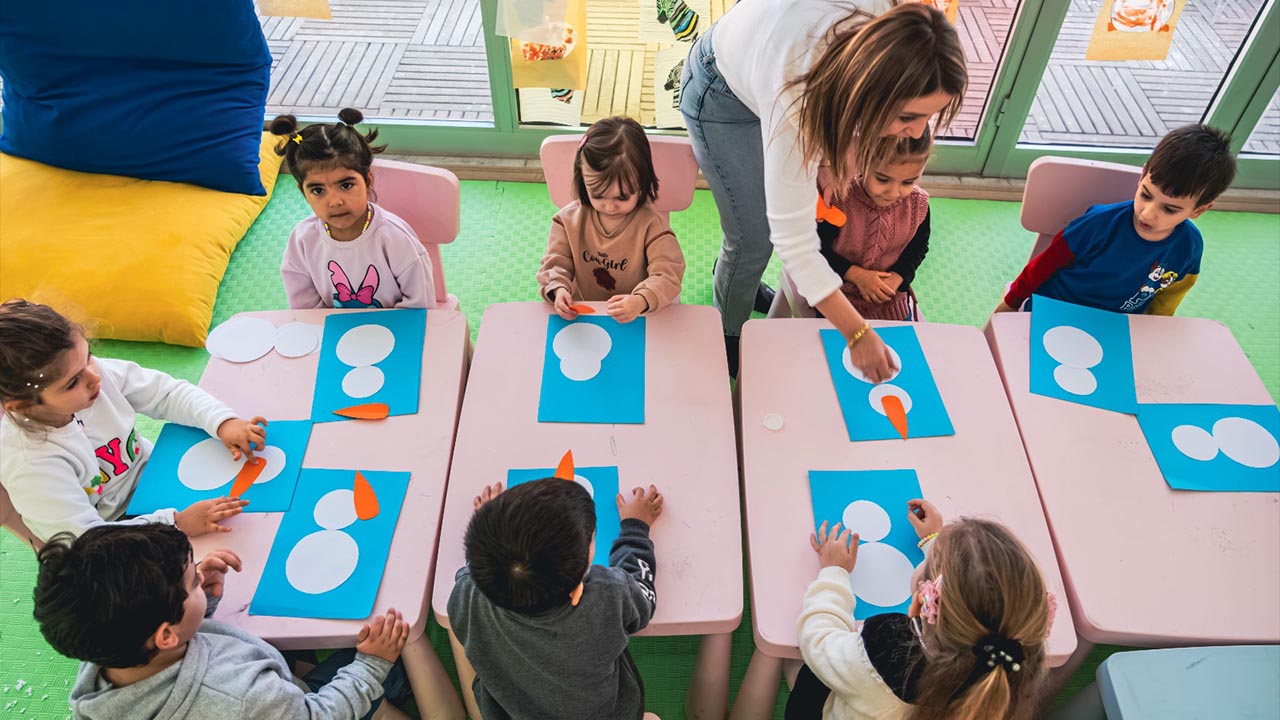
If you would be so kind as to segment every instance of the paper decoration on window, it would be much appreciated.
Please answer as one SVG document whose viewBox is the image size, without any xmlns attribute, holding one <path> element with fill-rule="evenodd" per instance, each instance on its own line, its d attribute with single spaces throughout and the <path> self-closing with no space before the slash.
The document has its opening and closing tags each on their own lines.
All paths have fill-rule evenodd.
<svg viewBox="0 0 1280 720">
<path fill-rule="evenodd" d="M 566 20 L 548 20 L 544 29 L 550 39 L 546 42 L 534 42 L 511 39 L 512 84 L 513 88 L 548 88 L 585 90 L 587 71 L 587 41 L 586 0 L 568 0 Z"/>
<path fill-rule="evenodd" d="M 688 46 L 712 25 L 710 0 L 639 0 L 639 23 L 638 40 L 647 43 L 682 43 L 687 51 Z"/>
<path fill-rule="evenodd" d="M 960 0 L 909 0 L 909 2 L 914 2 L 930 6 L 940 11 L 944 12 L 948 20 L 954 25 L 957 23 Z"/>
<path fill-rule="evenodd" d="M 1030 343 L 1030 392 L 1116 412 L 1133 413 L 1137 409 L 1128 315 L 1071 304 L 1037 295 L 1032 300 Z"/>
<path fill-rule="evenodd" d="M 688 54 L 688 47 L 682 44 L 660 48 L 657 52 L 654 61 L 654 76 L 653 80 L 655 107 L 655 127 L 662 128 L 685 129 L 685 120 L 679 109 L 682 74 Z"/>
<path fill-rule="evenodd" d="M 519 115 L 521 123 L 546 123 L 572 127 L 579 127 L 582 123 L 582 101 L 586 90 L 534 88 L 519 88 L 517 92 L 519 104 Z"/>
<path fill-rule="evenodd" d="M 1248 492 L 1280 492 L 1280 409 L 1272 405 L 1259 406 L 1206 404 L 1143 404 L 1138 406 L 1137 417 L 1152 453 L 1165 479 L 1172 488 L 1185 490 Z"/>
<path fill-rule="evenodd" d="M 912 591 L 910 581 L 915 568 L 925 558 L 917 545 L 918 539 L 908 519 L 908 501 L 922 496 L 918 479 L 914 470 L 875 471 L 809 471 L 815 532 L 825 520 L 832 527 L 838 522 L 860 535 L 857 562 L 850 579 L 851 588 L 858 600 L 854 614 L 855 619 L 861 620 L 873 615 L 890 612 L 905 612 L 909 605 Z"/>
<path fill-rule="evenodd" d="M 258 10 L 260 15 L 265 16 L 296 17 L 302 18 L 331 19 L 331 12 L 329 0 L 258 0 Z"/>
<path fill-rule="evenodd" d="M 315 618 L 362 619 L 370 617 L 385 569 L 389 550 L 411 473 L 303 469 L 293 505 L 282 519 L 249 608 L 249 614 Z"/>
<path fill-rule="evenodd" d="M 321 353 L 317 370 L 311 415 L 313 422 L 337 421 L 340 415 L 371 420 L 376 414 L 368 411 L 386 406 L 382 416 L 417 413 L 426 318 L 426 309 L 395 309 L 361 312 L 353 311 L 330 314 L 325 319 Z"/>
<path fill-rule="evenodd" d="M 1104 61 L 1161 61 L 1167 57 L 1174 32 L 1187 0 L 1104 0 L 1085 54 L 1085 60 Z"/>
<path fill-rule="evenodd" d="M 591 494 L 595 506 L 597 521 L 595 554 L 592 560 L 594 564 L 608 566 L 610 550 L 620 531 L 620 517 L 615 499 L 619 492 L 619 475 L 617 466 L 589 467 L 572 467 L 570 454 L 565 456 L 570 462 L 567 472 L 572 474 L 572 481 L 581 485 Z M 563 458 L 560 467 L 555 469 L 548 468 L 516 469 L 508 470 L 507 488 L 535 480 L 558 477 L 565 472 Z"/>
<path fill-rule="evenodd" d="M 570 6 L 568 0 L 496 0 L 495 34 L 516 40 L 543 43 L 554 42 L 552 23 L 566 20 Z"/>
<path fill-rule="evenodd" d="M 250 501 L 244 512 L 282 512 L 289 509 L 311 431 L 310 421 L 270 421 L 267 430 L 267 445 L 256 453 L 252 464 L 245 458 L 233 461 L 231 453 L 219 439 L 210 437 L 203 429 L 170 423 L 163 427 L 128 506 L 127 513 L 133 515 L 150 513 L 163 508 L 183 509 L 198 501 L 224 496 L 241 497 Z M 127 452 L 137 454 L 131 442 Z"/>
<path fill-rule="evenodd" d="M 582 316 L 571 322 L 551 314 L 548 321 L 538 413 L 538 422 L 619 423 L 638 424 L 644 422 L 645 394 L 645 342 L 646 318 L 641 317 L 623 325 L 610 317 Z"/>
</svg>

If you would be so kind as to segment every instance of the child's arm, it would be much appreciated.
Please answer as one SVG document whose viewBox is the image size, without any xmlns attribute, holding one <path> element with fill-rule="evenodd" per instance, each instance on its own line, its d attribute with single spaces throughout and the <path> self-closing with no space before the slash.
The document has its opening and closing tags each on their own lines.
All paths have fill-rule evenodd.
<svg viewBox="0 0 1280 720">
<path fill-rule="evenodd" d="M 625 629 L 628 634 L 634 634 L 646 627 L 656 609 L 656 594 L 655 583 L 656 555 L 652 541 L 649 536 L 650 527 L 662 512 L 663 497 L 651 484 L 647 491 L 640 488 L 634 489 L 631 496 L 624 500 L 621 493 L 616 498 L 621 520 L 621 529 L 618 537 L 613 543 L 610 554 L 610 566 L 621 569 L 635 581 L 630 586 L 629 602 L 624 609 L 624 619 Z"/>
<path fill-rule="evenodd" d="M 549 234 L 547 247 L 537 277 L 541 296 L 550 303 L 555 304 L 556 293 L 561 290 L 572 294 L 575 282 L 575 269 L 566 227 L 560 213 L 553 218 Z"/>
<path fill-rule="evenodd" d="M 307 269 L 306 261 L 302 249 L 303 244 L 298 237 L 299 229 L 295 228 L 287 242 L 282 259 L 281 272 L 282 282 L 286 292 L 290 309 L 317 309 L 327 307 L 318 289 L 317 284 Z"/>
<path fill-rule="evenodd" d="M 847 280 L 846 275 L 853 263 L 849 260 L 835 251 L 834 244 L 839 235 L 840 227 L 827 222 L 818 222 L 817 231 L 820 241 L 820 252 L 834 271 L 843 279 Z"/>
<path fill-rule="evenodd" d="M 930 236 L 930 213 L 927 209 L 924 219 L 914 235 L 900 255 L 897 261 L 890 266 L 889 272 L 897 274 L 901 279 L 901 283 L 897 289 L 899 290 L 913 283 L 917 270 L 922 263 L 927 253 Z"/>
<path fill-rule="evenodd" d="M 13 472 L 5 474 L 3 485 L 15 510 L 30 530 L 40 539 L 46 540 L 61 532 L 70 532 L 77 537 L 90 528 L 105 524 L 140 525 L 154 522 L 175 525 L 175 511 L 171 508 L 125 520 L 113 522 L 105 520 L 88 498 L 78 476 L 78 470 L 68 457 L 57 454 L 44 454 L 26 458 Z"/>
<path fill-rule="evenodd" d="M 1060 230 L 1045 250 L 1029 262 L 1010 287 L 997 311 L 1015 311 L 1046 281 L 1058 270 L 1071 264 L 1076 259 Z"/>
<path fill-rule="evenodd" d="M 435 308 L 436 304 L 433 270 L 430 257 L 422 247 L 418 244 L 416 256 L 405 266 L 394 275 L 402 297 L 396 308 Z"/>
<path fill-rule="evenodd" d="M 1149 303 L 1145 312 L 1152 315 L 1172 316 L 1182 300 L 1197 280 L 1199 274 L 1188 274 L 1159 292 L 1155 296 Z"/>
<path fill-rule="evenodd" d="M 645 252 L 648 276 L 636 286 L 632 293 L 643 297 L 648 306 L 648 312 L 654 312 L 671 303 L 680 295 L 686 264 L 678 241 L 674 234 L 666 225 L 655 222 L 649 229 L 645 242 Z"/>
</svg>

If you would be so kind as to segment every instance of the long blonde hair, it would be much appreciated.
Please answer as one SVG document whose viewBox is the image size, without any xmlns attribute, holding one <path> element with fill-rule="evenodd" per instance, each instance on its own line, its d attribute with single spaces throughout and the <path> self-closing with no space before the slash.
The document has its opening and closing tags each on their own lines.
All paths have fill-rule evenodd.
<svg viewBox="0 0 1280 720">
<path fill-rule="evenodd" d="M 883 146 L 877 142 L 908 100 L 942 91 L 953 97 L 939 115 L 937 128 L 945 128 L 958 113 L 967 83 L 967 69 L 959 37 L 943 12 L 916 2 L 897 6 L 875 19 L 865 19 L 858 10 L 831 31 L 831 41 L 810 70 L 789 83 L 799 94 L 797 117 L 803 152 L 807 162 L 823 159 L 830 164 L 837 187 L 844 187 L 863 170 L 883 165 Z M 857 148 L 852 162 L 848 161 L 850 148 Z"/>
<path fill-rule="evenodd" d="M 938 595 L 936 624 L 924 624 L 922 634 L 926 663 L 908 719 L 913 720 L 1024 720 L 1036 716 L 1046 669 L 1046 639 L 1049 623 L 1049 607 L 1045 584 L 1036 563 L 1023 545 L 1004 525 L 980 519 L 963 519 L 946 526 L 938 536 L 922 570 L 927 579 L 942 577 Z M 998 646 L 1012 643 L 1015 661 L 989 663 L 991 642 Z"/>
</svg>

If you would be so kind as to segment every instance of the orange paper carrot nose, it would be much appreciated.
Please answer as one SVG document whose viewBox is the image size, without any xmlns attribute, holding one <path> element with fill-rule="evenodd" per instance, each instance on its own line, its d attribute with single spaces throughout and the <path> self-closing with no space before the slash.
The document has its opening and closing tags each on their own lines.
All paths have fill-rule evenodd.
<svg viewBox="0 0 1280 720">
<path fill-rule="evenodd" d="M 571 450 L 566 452 L 560 461 L 555 471 L 554 477 L 565 480 L 573 481 L 575 474 L 574 463 Z"/>
<path fill-rule="evenodd" d="M 898 396 L 892 395 L 885 395 L 881 400 L 882 405 L 888 418 L 898 432 L 904 440 L 908 438 L 908 423 L 905 410 L 902 401 Z"/>
<path fill-rule="evenodd" d="M 267 461 L 264 457 L 258 456 L 244 463 L 237 474 L 230 492 L 230 497 L 238 498 L 251 487 L 266 467 Z"/>
<path fill-rule="evenodd" d="M 569 307 L 578 314 L 585 314 L 587 315 L 595 313 L 595 309 L 589 305 L 581 304 L 574 304 Z"/>
<path fill-rule="evenodd" d="M 816 219 L 819 221 L 824 221 L 836 227 L 843 227 L 847 221 L 847 217 L 845 213 L 839 209 L 828 205 L 824 201 L 820 195 L 817 200 L 816 213 Z"/>
<path fill-rule="evenodd" d="M 370 403 L 347 407 L 332 411 L 337 415 L 354 419 L 373 420 L 386 418 L 389 414 L 389 406 L 385 403 Z"/>
<path fill-rule="evenodd" d="M 368 481 L 360 472 L 356 470 L 354 481 L 354 504 L 357 517 L 361 520 L 368 520 L 378 515 L 380 509 L 376 494 Z"/>
</svg>

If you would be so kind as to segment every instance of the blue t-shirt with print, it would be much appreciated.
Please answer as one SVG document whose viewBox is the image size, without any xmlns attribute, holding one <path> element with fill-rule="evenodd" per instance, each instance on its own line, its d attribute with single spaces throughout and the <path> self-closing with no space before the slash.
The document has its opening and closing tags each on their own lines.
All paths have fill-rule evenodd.
<svg viewBox="0 0 1280 720">
<path fill-rule="evenodd" d="M 1134 225 L 1134 201 L 1092 206 L 1063 230 L 1063 238 L 1074 256 L 1074 262 L 1056 271 L 1035 293 L 1067 302 L 1115 312 L 1141 313 L 1156 294 L 1182 278 L 1199 273 L 1203 246 L 1202 236 L 1190 220 L 1183 221 L 1163 240 L 1152 242 L 1139 236 Z"/>
</svg>

